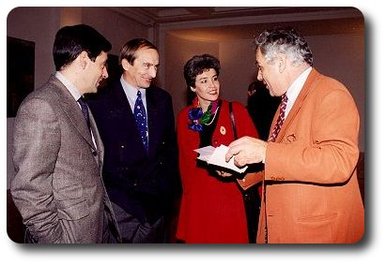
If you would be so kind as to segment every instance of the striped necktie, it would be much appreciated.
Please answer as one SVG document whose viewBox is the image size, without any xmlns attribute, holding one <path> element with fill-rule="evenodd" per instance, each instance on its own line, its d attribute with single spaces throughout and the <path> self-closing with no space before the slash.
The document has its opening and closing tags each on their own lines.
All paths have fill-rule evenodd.
<svg viewBox="0 0 386 265">
<path fill-rule="evenodd" d="M 274 142 L 276 139 L 284 122 L 285 118 L 285 110 L 287 105 L 288 99 L 288 98 L 285 93 L 282 96 L 281 102 L 279 107 L 280 109 L 279 115 L 276 121 L 276 123 L 270 137 L 268 141 Z"/>
</svg>

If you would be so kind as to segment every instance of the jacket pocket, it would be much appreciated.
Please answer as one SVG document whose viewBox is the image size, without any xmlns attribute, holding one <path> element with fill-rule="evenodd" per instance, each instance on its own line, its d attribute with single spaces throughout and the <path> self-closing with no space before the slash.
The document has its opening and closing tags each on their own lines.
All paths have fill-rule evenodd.
<svg viewBox="0 0 386 265">
<path fill-rule="evenodd" d="M 306 216 L 300 217 L 296 220 L 300 223 L 313 223 L 328 222 L 336 220 L 336 219 L 338 215 L 337 213 L 331 213 L 327 214 L 319 215 Z"/>
<path fill-rule="evenodd" d="M 296 241 L 294 242 L 311 243 L 315 243 L 319 244 L 330 243 L 335 242 L 336 238 L 337 230 L 337 223 L 338 213 L 329 213 L 325 214 L 310 216 L 299 217 L 297 220 L 297 227 L 295 235 Z"/>
</svg>

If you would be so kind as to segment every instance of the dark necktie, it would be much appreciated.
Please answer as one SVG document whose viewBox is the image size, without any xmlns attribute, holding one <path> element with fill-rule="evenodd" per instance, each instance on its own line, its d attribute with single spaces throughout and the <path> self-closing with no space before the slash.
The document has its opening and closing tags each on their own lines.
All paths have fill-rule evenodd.
<svg viewBox="0 0 386 265">
<path fill-rule="evenodd" d="M 87 104 L 81 96 L 78 100 L 79 105 L 80 104 L 84 118 L 85 118 L 88 128 L 90 129 L 90 122 L 88 108 Z"/>
<path fill-rule="evenodd" d="M 138 130 L 143 144 L 146 150 L 148 149 L 147 129 L 146 114 L 145 110 L 141 96 L 141 92 L 138 90 L 137 94 L 137 98 L 134 107 L 134 114 Z"/>
<path fill-rule="evenodd" d="M 288 99 L 288 98 L 285 93 L 282 97 L 281 102 L 279 107 L 280 109 L 279 115 L 276 121 L 276 123 L 272 132 L 271 136 L 270 136 L 268 141 L 274 142 L 276 139 L 284 122 L 285 116 L 285 110 L 287 105 Z"/>
</svg>

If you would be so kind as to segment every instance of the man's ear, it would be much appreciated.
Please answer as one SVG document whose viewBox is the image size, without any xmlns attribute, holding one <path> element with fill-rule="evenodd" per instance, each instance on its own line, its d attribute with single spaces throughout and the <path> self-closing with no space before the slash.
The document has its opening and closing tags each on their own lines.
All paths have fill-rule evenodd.
<svg viewBox="0 0 386 265">
<path fill-rule="evenodd" d="M 121 60 L 121 64 L 123 69 L 127 71 L 131 65 L 128 61 L 128 60 L 124 58 L 124 59 Z"/>
<path fill-rule="evenodd" d="M 80 65 L 83 70 L 85 69 L 89 60 L 90 60 L 86 51 L 82 51 L 79 55 L 78 57 Z"/>
</svg>

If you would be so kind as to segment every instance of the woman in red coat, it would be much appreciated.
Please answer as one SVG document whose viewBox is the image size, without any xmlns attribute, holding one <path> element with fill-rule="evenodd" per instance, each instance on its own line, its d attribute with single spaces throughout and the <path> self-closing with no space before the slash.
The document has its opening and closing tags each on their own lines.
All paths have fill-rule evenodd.
<svg viewBox="0 0 386 265">
<path fill-rule="evenodd" d="M 220 88 L 219 77 L 220 64 L 217 58 L 210 55 L 193 56 L 186 64 L 184 68 L 184 75 L 188 88 L 196 94 L 193 104 L 183 109 L 179 114 L 177 120 L 177 130 L 179 150 L 179 163 L 183 188 L 183 192 L 177 230 L 177 238 L 187 243 L 248 243 L 247 223 L 242 194 L 238 181 L 242 181 L 243 176 L 223 171 L 218 168 L 214 168 L 201 161 L 197 160 L 197 154 L 194 150 L 198 148 L 210 145 L 214 146 L 227 145 L 235 139 L 230 114 L 229 102 L 219 99 Z M 239 137 L 247 135 L 257 137 L 257 132 L 247 111 L 241 103 L 233 102 L 232 107 L 235 120 L 237 135 Z"/>
</svg>

